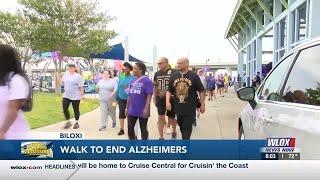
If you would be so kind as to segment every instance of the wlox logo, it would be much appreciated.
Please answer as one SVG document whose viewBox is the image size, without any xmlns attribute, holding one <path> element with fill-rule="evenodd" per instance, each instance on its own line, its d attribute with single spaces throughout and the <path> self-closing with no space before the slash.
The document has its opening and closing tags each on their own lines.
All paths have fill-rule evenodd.
<svg viewBox="0 0 320 180">
<path fill-rule="evenodd" d="M 266 140 L 266 144 L 265 148 L 262 148 L 262 152 L 294 152 L 295 148 L 296 140 L 295 138 L 269 138 Z"/>
<path fill-rule="evenodd" d="M 295 138 L 268 138 L 267 141 L 266 147 L 295 147 Z"/>
</svg>

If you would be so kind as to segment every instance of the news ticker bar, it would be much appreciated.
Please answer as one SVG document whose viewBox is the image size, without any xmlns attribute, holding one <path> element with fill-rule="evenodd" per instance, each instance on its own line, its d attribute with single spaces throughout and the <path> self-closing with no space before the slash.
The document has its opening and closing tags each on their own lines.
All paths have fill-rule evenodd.
<svg viewBox="0 0 320 180">
<path fill-rule="evenodd" d="M 281 179 L 313 179 L 318 180 L 320 176 L 319 168 L 320 164 L 320 160 L 306 161 L 267 161 L 257 160 L 253 161 L 247 160 L 71 160 L 40 160 L 36 161 L 32 160 L 0 160 L 0 175 L 1 179 L 52 179 L 86 179 L 90 178 L 99 179 L 136 179 L 143 180 L 158 177 L 155 179 L 177 179 L 192 179 L 196 178 L 212 180 L 213 176 L 216 179 L 244 179 L 249 180 L 263 177 L 275 179 L 277 177 L 281 177 Z"/>
</svg>

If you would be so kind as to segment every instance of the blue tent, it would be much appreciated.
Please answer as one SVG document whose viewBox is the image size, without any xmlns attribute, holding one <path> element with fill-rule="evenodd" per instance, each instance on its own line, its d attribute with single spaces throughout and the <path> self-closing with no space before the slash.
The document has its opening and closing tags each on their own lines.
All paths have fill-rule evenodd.
<svg viewBox="0 0 320 180">
<path fill-rule="evenodd" d="M 125 51 L 121 43 L 119 44 L 113 45 L 111 50 L 109 51 L 107 51 L 101 54 L 93 54 L 92 53 L 91 58 L 106 59 L 120 60 L 124 60 L 124 57 Z M 130 55 L 129 56 L 129 61 L 134 62 L 144 62 Z"/>
</svg>

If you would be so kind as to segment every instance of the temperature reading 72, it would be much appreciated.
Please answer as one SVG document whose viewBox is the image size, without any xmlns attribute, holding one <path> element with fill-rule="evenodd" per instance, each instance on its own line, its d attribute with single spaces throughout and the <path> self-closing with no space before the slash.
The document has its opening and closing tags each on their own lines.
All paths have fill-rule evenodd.
<svg viewBox="0 0 320 180">
<path fill-rule="evenodd" d="M 290 160 L 291 159 L 294 159 L 299 155 L 295 154 L 288 154 Z"/>
</svg>

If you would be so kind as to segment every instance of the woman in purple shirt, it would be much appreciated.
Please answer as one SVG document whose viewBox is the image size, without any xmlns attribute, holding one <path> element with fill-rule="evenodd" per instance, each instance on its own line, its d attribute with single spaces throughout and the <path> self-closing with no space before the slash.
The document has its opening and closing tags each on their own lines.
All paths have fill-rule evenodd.
<svg viewBox="0 0 320 180">
<path fill-rule="evenodd" d="M 128 135 L 130 140 L 136 139 L 134 128 L 137 121 L 139 118 L 139 122 L 141 131 L 141 140 L 147 140 L 148 136 L 147 123 L 150 116 L 150 105 L 153 92 L 153 85 L 151 80 L 146 76 L 145 77 L 146 68 L 145 64 L 141 63 L 136 63 L 133 67 L 133 73 L 136 78 L 130 83 L 129 96 L 127 102 L 127 107 L 126 111 L 128 123 Z"/>
</svg>

